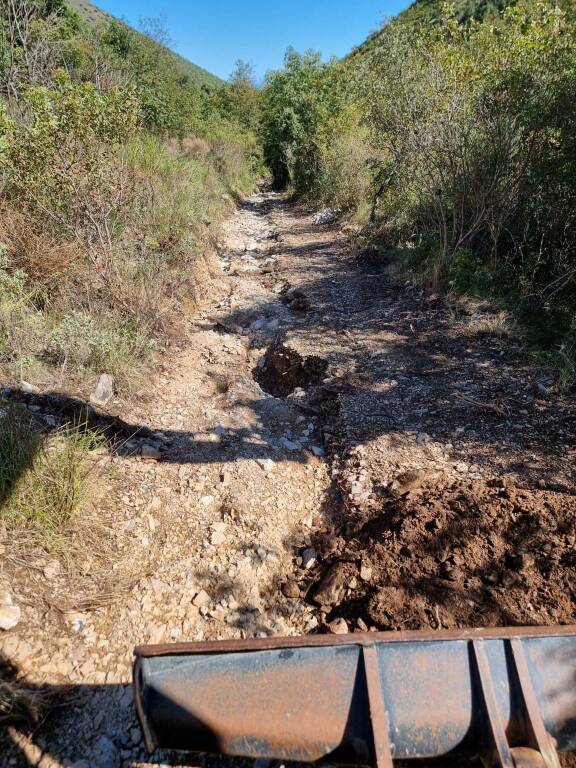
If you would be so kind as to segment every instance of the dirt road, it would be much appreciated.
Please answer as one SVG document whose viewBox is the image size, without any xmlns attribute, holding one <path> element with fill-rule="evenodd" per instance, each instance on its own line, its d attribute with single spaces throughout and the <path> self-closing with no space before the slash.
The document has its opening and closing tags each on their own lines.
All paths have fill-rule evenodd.
<svg viewBox="0 0 576 768">
<path fill-rule="evenodd" d="M 161 373 L 130 406 L 117 402 L 111 408 L 135 429 L 124 449 L 103 457 L 96 511 L 105 522 L 115 555 L 113 570 L 127 583 L 121 600 L 94 596 L 83 605 L 61 607 L 71 571 L 53 572 L 43 560 L 12 574 L 11 588 L 24 611 L 20 625 L 0 638 L 2 653 L 16 663 L 30 683 L 57 691 L 70 683 L 77 702 L 52 716 L 31 738 L 13 733 L 2 764 L 112 768 L 135 765 L 146 759 L 133 714 L 129 684 L 132 647 L 139 643 L 314 632 L 504 624 L 550 624 L 576 621 L 575 541 L 576 413 L 575 400 L 556 391 L 551 376 L 535 364 L 506 332 L 499 314 L 471 302 L 448 300 L 391 279 L 382 260 L 356 254 L 337 225 L 315 225 L 312 215 L 271 192 L 253 196 L 228 223 L 203 309 L 176 332 Z M 91 574 L 89 552 L 83 574 Z"/>
</svg>

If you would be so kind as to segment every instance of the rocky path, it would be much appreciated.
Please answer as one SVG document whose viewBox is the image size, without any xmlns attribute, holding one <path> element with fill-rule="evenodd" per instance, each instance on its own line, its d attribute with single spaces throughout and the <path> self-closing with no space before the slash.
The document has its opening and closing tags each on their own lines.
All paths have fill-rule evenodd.
<svg viewBox="0 0 576 768">
<path fill-rule="evenodd" d="M 476 304 L 446 300 L 391 280 L 382 261 L 354 255 L 338 226 L 315 224 L 311 215 L 271 192 L 253 196 L 229 221 L 204 310 L 193 317 L 165 360 L 164 369 L 133 404 L 116 403 L 111 406 L 133 429 L 122 448 L 100 458 L 99 494 L 90 513 L 105 524 L 110 555 L 108 581 L 94 577 L 89 599 L 63 601 L 73 570 L 41 559 L 12 573 L 10 587 L 23 612 L 19 625 L 0 637 L 1 651 L 30 683 L 70 703 L 29 737 L 12 731 L 0 764 L 113 768 L 148 763 L 134 717 L 129 685 L 132 647 L 147 643 L 316 632 L 515 623 L 551 623 L 575 621 L 575 409 L 573 399 L 556 391 L 551 376 L 537 367 L 507 334 L 497 313 Z M 88 546 L 73 571 L 86 580 L 97 571 Z M 173 762 L 171 756 L 160 755 L 155 762 Z"/>
</svg>

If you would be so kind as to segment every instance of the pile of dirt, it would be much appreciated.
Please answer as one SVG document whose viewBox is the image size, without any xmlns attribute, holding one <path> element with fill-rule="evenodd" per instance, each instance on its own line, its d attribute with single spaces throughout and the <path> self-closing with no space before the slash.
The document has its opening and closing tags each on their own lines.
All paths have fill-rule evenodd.
<svg viewBox="0 0 576 768">
<path fill-rule="evenodd" d="M 306 389 L 312 385 L 319 383 L 326 374 L 327 366 L 326 360 L 314 355 L 303 357 L 295 350 L 290 348 L 279 342 L 275 342 L 271 346 L 254 371 L 254 377 L 264 391 L 276 397 L 285 397 L 292 393 L 296 388 Z"/>
<path fill-rule="evenodd" d="M 545 490 L 521 489 L 503 481 L 451 480 L 447 478 L 424 485 L 399 497 L 383 499 L 379 509 L 360 529 L 338 540 L 319 542 L 318 546 L 332 551 L 328 570 L 309 590 L 310 598 L 329 610 L 328 620 L 343 616 L 351 624 L 389 630 L 573 623 L 576 619 L 576 497 Z"/>
</svg>

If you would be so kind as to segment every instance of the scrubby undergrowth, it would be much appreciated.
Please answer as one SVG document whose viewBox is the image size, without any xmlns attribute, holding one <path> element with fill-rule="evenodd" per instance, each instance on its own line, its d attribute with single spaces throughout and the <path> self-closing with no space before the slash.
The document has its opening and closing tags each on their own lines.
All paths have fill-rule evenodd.
<svg viewBox="0 0 576 768">
<path fill-rule="evenodd" d="M 76 574 L 69 603 L 102 601 L 132 583 L 132 575 L 110 569 L 118 554 L 111 550 L 104 522 L 86 513 L 99 440 L 81 425 L 40 424 L 25 410 L 2 403 L 2 386 L 61 390 L 87 399 L 102 373 L 112 375 L 115 395 L 127 397 L 137 392 L 157 361 L 158 351 L 170 335 L 183 333 L 185 313 L 207 292 L 210 264 L 222 222 L 241 198 L 253 188 L 262 166 L 254 130 L 258 99 L 249 68 L 240 63 L 229 84 L 202 84 L 179 68 L 178 59 L 167 51 L 161 27 L 149 23 L 142 34 L 104 16 L 101 25 L 89 26 L 62 0 L 0 4 L 0 535 L 9 543 L 5 560 L 42 549 L 72 564 L 79 547 L 85 546 L 91 560 L 89 584 L 85 574 Z"/>
<path fill-rule="evenodd" d="M 27 544 L 41 545 L 53 551 L 60 551 L 70 526 L 76 523 L 75 516 L 87 499 L 94 462 L 91 454 L 100 442 L 98 436 L 83 425 L 57 429 L 50 435 L 46 434 L 27 410 L 16 406 L 6 406 L 0 412 L 0 500 L 3 524 L 13 540 L 19 538 Z"/>
<path fill-rule="evenodd" d="M 6 379 L 16 383 L 20 380 L 88 392 L 101 372 L 112 374 L 118 393 L 131 393 L 153 364 L 156 350 L 166 328 L 173 327 L 183 301 L 194 302 L 202 291 L 207 262 L 217 237 L 218 227 L 236 199 L 252 188 L 259 165 L 258 150 L 251 127 L 256 115 L 250 73 L 240 66 L 230 86 L 202 87 L 178 73 L 173 57 L 149 34 L 137 34 L 121 23 L 106 20 L 99 28 L 90 28 L 61 1 L 46 3 L 39 0 L 26 4 L 10 3 L 0 11 L 0 35 L 7 57 L 0 60 L 0 214 L 0 366 Z"/>
<path fill-rule="evenodd" d="M 438 3 L 417 5 L 393 21 L 345 61 L 323 63 L 319 54 L 288 52 L 284 71 L 271 73 L 264 88 L 261 133 L 265 155 L 278 187 L 290 184 L 301 195 L 342 210 L 360 226 L 360 242 L 395 260 L 434 289 L 441 288 L 492 299 L 509 309 L 530 340 L 559 362 L 563 381 L 573 380 L 575 370 L 576 242 L 573 213 L 576 202 L 576 31 L 571 4 L 524 1 L 513 4 L 487 4 L 483 12 L 474 4 L 454 10 Z"/>
</svg>

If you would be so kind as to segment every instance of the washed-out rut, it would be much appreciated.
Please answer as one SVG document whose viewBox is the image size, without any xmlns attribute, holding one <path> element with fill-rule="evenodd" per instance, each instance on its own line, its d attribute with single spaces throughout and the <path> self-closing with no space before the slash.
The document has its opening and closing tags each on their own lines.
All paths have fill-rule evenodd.
<svg viewBox="0 0 576 768">
<path fill-rule="evenodd" d="M 123 600 L 89 610 L 62 613 L 27 601 L 19 627 L 1 638 L 2 648 L 32 684 L 72 685 L 79 697 L 75 705 L 56 714 L 30 739 L 15 734 L 3 764 L 67 765 L 109 767 L 136 765 L 146 758 L 134 717 L 129 686 L 132 648 L 135 644 L 313 632 L 520 623 L 562 623 L 575 620 L 575 411 L 573 399 L 556 391 L 552 381 L 500 327 L 497 314 L 472 302 L 449 301 L 412 285 L 393 282 L 382 260 L 356 254 L 338 225 L 315 225 L 311 214 L 274 193 L 263 192 L 250 198 L 228 223 L 203 309 L 190 318 L 165 360 L 163 369 L 134 404 L 115 406 L 125 421 L 153 431 L 133 440 L 149 457 L 116 454 L 106 459 L 97 504 L 117 544 L 119 571 L 127 562 L 148 563 Z M 49 590 L 65 589 L 64 576 L 53 577 Z"/>
</svg>

